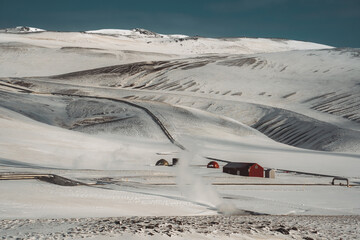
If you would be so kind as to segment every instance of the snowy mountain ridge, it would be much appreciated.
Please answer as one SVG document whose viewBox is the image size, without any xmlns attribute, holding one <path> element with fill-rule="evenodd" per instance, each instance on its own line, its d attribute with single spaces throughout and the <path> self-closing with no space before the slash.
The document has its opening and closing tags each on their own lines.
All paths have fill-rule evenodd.
<svg viewBox="0 0 360 240">
<path fill-rule="evenodd" d="M 104 29 L 85 31 L 87 33 L 108 35 L 119 36 L 125 36 L 131 38 L 155 39 L 172 40 L 179 42 L 190 40 L 212 39 L 220 42 L 224 41 L 231 42 L 243 41 L 242 45 L 243 44 L 255 44 L 254 48 L 258 44 L 268 45 L 271 41 L 283 43 L 290 45 L 289 49 L 293 50 L 312 49 L 318 49 L 331 48 L 331 46 L 301 41 L 289 40 L 285 39 L 259 38 L 237 37 L 231 38 L 211 38 L 196 36 L 191 36 L 179 34 L 170 34 L 168 35 L 164 34 L 160 34 L 155 32 L 140 28 L 136 28 L 131 30 L 115 29 Z M 274 43 L 274 47 L 276 46 Z M 278 51 L 281 49 L 277 49 Z"/>
<path fill-rule="evenodd" d="M 10 28 L 0 29 L 0 33 L 27 33 L 42 32 L 46 31 L 46 30 L 38 28 L 25 26 L 18 26 L 14 28 Z"/>
<path fill-rule="evenodd" d="M 94 30 L 84 31 L 87 33 L 99 34 L 110 35 L 114 35 L 131 37 L 135 37 L 142 38 L 140 37 L 147 38 L 175 38 L 179 39 L 184 38 L 189 38 L 189 36 L 180 34 L 172 34 L 168 35 L 164 34 L 160 34 L 144 29 L 140 28 L 136 28 L 131 30 L 117 29 L 104 29 Z"/>
<path fill-rule="evenodd" d="M 320 44 L 291 40 L 256 38 L 230 38 L 222 39 L 210 38 L 188 37 L 184 35 L 162 35 L 145 30 L 137 29 L 133 30 L 101 30 L 88 32 L 36 32 L 36 34 L 9 34 L 5 32 L 0 33 L 0 45 L 4 50 L 0 55 L 4 60 L 0 66 L 0 76 L 4 77 L 17 76 L 45 76 L 105 66 L 143 61 L 151 61 L 197 57 L 207 55 L 221 55 L 248 54 L 319 49 L 331 49 L 332 47 Z M 22 63 L 23 67 L 19 68 L 12 64 L 15 56 L 18 64 Z M 42 61 L 48 56 L 53 56 L 51 61 Z M 15 54 L 15 50 L 22 53 L 21 57 Z M 76 65 L 71 63 L 77 61 Z M 39 56 L 34 59 L 34 55 Z"/>
</svg>

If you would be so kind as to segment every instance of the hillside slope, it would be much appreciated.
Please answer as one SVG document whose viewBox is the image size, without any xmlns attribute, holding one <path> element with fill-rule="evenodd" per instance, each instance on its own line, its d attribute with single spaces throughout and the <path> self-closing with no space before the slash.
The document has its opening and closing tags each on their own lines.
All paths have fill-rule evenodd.
<svg viewBox="0 0 360 240">
<path fill-rule="evenodd" d="M 106 139 L 110 138 L 121 144 L 131 141 L 133 149 L 142 148 L 135 141 L 154 141 L 147 159 L 155 159 L 157 152 L 173 152 L 174 157 L 184 150 L 197 152 L 204 156 L 214 156 L 232 160 L 245 153 L 251 153 L 252 158 L 268 167 L 306 171 L 311 170 L 305 163 L 311 158 L 303 158 L 304 154 L 318 158 L 320 166 L 326 157 L 335 164 L 333 168 L 312 170 L 330 174 L 357 176 L 352 170 L 360 151 L 359 104 L 360 72 L 359 51 L 355 49 L 337 49 L 322 45 L 288 40 L 235 38 L 231 39 L 212 39 L 174 35 L 163 35 L 141 29 L 129 30 L 105 30 L 76 33 L 46 32 L 23 34 L 11 34 L 1 33 L 0 44 L 2 57 L 0 87 L 1 107 L 45 124 Z M 265 153 L 269 151 L 284 155 L 267 160 Z M 10 152 L 5 159 L 24 161 L 23 157 L 16 157 Z M 128 157 L 135 160 L 138 155 L 130 150 Z M 344 160 L 352 163 L 346 167 L 339 167 Z M 284 162 L 289 156 L 300 161 Z M 340 152 L 344 154 L 315 152 L 316 151 Z"/>
</svg>

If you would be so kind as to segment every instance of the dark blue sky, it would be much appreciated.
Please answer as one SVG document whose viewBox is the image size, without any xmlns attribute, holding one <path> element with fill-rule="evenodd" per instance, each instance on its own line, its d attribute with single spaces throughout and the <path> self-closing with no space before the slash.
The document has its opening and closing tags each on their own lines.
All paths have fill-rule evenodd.
<svg viewBox="0 0 360 240">
<path fill-rule="evenodd" d="M 20 25 L 33 26 L 49 30 L 68 31 L 76 31 L 91 30 L 103 28 L 111 28 L 130 29 L 138 27 L 161 33 L 179 33 L 212 37 L 234 37 L 238 36 L 257 37 L 275 37 L 309 41 L 327 44 L 339 47 L 360 47 L 360 0 L 104 0 L 100 1 L 90 0 L 0 0 L 0 28 L 12 27 Z"/>
</svg>

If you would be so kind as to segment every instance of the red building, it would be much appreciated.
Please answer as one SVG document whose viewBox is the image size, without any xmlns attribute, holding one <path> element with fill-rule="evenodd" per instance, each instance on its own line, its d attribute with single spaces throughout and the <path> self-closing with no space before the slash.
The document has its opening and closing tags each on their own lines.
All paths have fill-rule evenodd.
<svg viewBox="0 0 360 240">
<path fill-rule="evenodd" d="M 207 166 L 207 168 L 219 168 L 219 164 L 215 161 L 210 161 Z"/>
<path fill-rule="evenodd" d="M 234 162 L 226 164 L 223 168 L 223 172 L 235 175 L 247 176 L 254 177 L 264 177 L 264 171 L 263 167 L 262 167 L 256 163 L 251 163 L 235 162 Z"/>
</svg>

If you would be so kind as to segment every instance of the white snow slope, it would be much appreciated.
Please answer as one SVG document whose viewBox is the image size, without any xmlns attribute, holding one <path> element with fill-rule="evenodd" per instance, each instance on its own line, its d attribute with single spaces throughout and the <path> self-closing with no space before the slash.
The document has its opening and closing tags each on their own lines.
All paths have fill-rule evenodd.
<svg viewBox="0 0 360 240">
<path fill-rule="evenodd" d="M 359 186 L 360 152 L 360 52 L 356 49 L 339 49 L 319 44 L 279 39 L 257 39 L 245 38 L 217 39 L 159 34 L 142 29 L 126 30 L 107 29 L 84 32 L 37 32 L 24 34 L 0 31 L 0 176 L 14 173 L 55 174 L 86 183 L 92 186 L 60 186 L 35 180 L 13 180 L 1 181 L 0 218 L 105 217 L 113 216 L 200 215 L 243 213 L 249 211 L 272 214 L 339 215 L 358 215 L 360 198 Z M 278 169 L 276 179 L 247 178 L 222 173 L 221 169 L 207 169 L 208 157 L 233 162 L 256 162 L 266 168 Z M 172 167 L 156 167 L 154 163 L 162 157 L 171 162 L 177 156 L 180 165 Z M 349 178 L 351 188 L 330 184 L 333 176 Z"/>
</svg>

